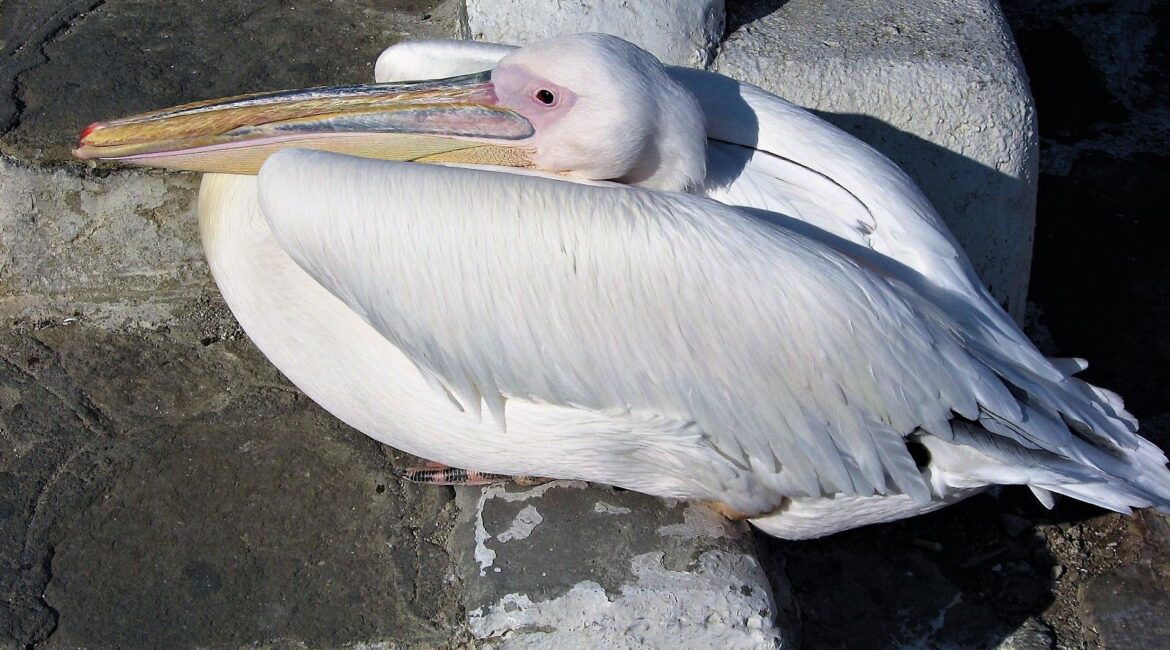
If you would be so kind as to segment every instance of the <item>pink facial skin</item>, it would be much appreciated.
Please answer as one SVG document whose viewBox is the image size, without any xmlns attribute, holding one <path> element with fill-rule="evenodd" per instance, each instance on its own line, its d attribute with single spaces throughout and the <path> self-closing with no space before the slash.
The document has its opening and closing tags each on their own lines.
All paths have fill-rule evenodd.
<svg viewBox="0 0 1170 650">
<path fill-rule="evenodd" d="M 492 73 L 492 82 L 499 105 L 521 114 L 531 122 L 537 134 L 545 132 L 565 115 L 569 113 L 577 101 L 577 97 L 572 91 L 533 74 L 525 68 L 517 65 L 501 65 Z M 551 101 L 547 101 L 551 95 Z"/>
</svg>

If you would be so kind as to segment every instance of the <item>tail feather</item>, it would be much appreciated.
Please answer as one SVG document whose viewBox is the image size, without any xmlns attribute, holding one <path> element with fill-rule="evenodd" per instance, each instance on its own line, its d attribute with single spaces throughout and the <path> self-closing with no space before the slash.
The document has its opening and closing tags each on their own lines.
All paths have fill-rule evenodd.
<svg viewBox="0 0 1170 650">
<path fill-rule="evenodd" d="M 1141 438 L 1137 450 L 1105 451 L 1084 440 L 1076 439 L 1077 453 L 1067 455 L 1058 451 L 1029 448 L 990 431 L 976 423 L 956 420 L 953 424 L 954 443 L 928 436 L 919 439 L 932 454 L 932 468 L 949 486 L 966 487 L 979 483 L 1028 485 L 1044 506 L 1051 507 L 1051 493 L 1059 493 L 1108 509 L 1127 514 L 1135 508 L 1153 507 L 1170 513 L 1170 472 L 1165 454 L 1154 444 Z"/>
<path fill-rule="evenodd" d="M 1036 498 L 1046 509 L 1050 510 L 1054 508 L 1055 504 L 1054 498 L 1052 492 L 1046 489 L 1038 487 L 1034 485 L 1028 485 L 1030 490 Z"/>
<path fill-rule="evenodd" d="M 1047 357 L 1047 361 L 1063 375 L 1067 378 L 1072 376 L 1088 368 L 1088 364 L 1085 359 L 1074 357 L 1065 358 L 1057 357 Z"/>
<path fill-rule="evenodd" d="M 916 286 L 931 300 L 918 302 L 923 314 L 937 319 L 939 326 L 960 338 L 966 359 L 956 359 L 954 367 L 967 367 L 978 408 L 974 414 L 966 403 L 952 407 L 960 417 L 952 421 L 952 438 L 914 435 L 942 458 L 929 469 L 937 475 L 931 481 L 966 487 L 997 483 L 1030 485 L 1043 503 L 1046 491 L 1064 494 L 1122 512 L 1149 505 L 1170 512 L 1170 475 L 1163 452 L 1138 434 L 1138 423 L 1118 395 L 1072 376 L 1088 367 L 1082 358 L 1045 358 L 994 301 L 971 272 L 967 279 L 983 299 L 972 302 Z M 971 369 L 965 360 L 976 359 L 982 369 Z M 969 451 L 956 451 L 956 445 Z"/>
</svg>

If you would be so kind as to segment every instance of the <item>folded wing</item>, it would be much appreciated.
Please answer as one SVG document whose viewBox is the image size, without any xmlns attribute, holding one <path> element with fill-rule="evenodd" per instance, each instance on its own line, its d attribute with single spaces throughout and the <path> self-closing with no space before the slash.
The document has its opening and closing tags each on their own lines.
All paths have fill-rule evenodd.
<svg viewBox="0 0 1170 650">
<path fill-rule="evenodd" d="M 712 446 L 745 469 L 765 475 L 782 494 L 905 492 L 924 500 L 930 495 L 901 440 L 918 428 L 948 439 L 953 412 L 975 421 L 985 409 L 1014 422 L 1022 418 L 1020 406 L 991 370 L 963 350 L 954 336 L 918 310 L 911 295 L 820 244 L 770 226 L 720 204 L 692 196 L 583 185 L 537 177 L 366 160 L 306 151 L 275 154 L 260 174 L 260 204 L 276 236 L 295 261 L 403 351 L 467 411 L 485 407 L 501 426 L 506 425 L 506 399 L 532 400 L 600 411 L 638 410 L 696 423 Z"/>
</svg>

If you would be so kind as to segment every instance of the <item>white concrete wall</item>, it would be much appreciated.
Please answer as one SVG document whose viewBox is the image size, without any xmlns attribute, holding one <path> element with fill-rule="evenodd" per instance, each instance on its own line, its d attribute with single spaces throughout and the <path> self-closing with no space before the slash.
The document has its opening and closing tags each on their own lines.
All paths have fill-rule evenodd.
<svg viewBox="0 0 1170 650">
<path fill-rule="evenodd" d="M 724 32 L 724 0 L 631 1 L 627 0 L 467 0 L 468 26 L 472 39 L 520 45 L 556 36 L 586 32 L 601 32 L 620 36 L 646 49 L 667 63 L 701 67 L 709 64 Z"/>
</svg>

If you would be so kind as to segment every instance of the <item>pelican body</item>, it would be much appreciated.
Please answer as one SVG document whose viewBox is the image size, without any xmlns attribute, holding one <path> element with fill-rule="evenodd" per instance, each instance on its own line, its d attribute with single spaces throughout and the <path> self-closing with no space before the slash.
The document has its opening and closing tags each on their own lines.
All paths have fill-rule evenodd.
<svg viewBox="0 0 1170 650">
<path fill-rule="evenodd" d="M 667 497 L 707 501 L 773 535 L 802 539 L 930 511 L 995 484 L 1024 484 L 1050 505 L 1053 491 L 1123 512 L 1135 507 L 1170 508 L 1170 477 L 1162 451 L 1146 441 L 1116 395 L 1071 377 L 1083 361 L 1045 359 L 986 293 L 954 239 L 912 183 L 880 154 L 777 97 L 711 73 L 667 68 L 636 46 L 607 35 L 577 35 L 519 48 L 435 43 L 392 48 L 379 60 L 377 85 L 267 93 L 194 104 L 90 126 L 76 155 L 207 172 L 199 195 L 200 230 L 212 272 L 230 308 L 261 351 L 311 398 L 348 424 L 384 443 L 447 465 L 486 472 L 596 481 Z"/>
</svg>

